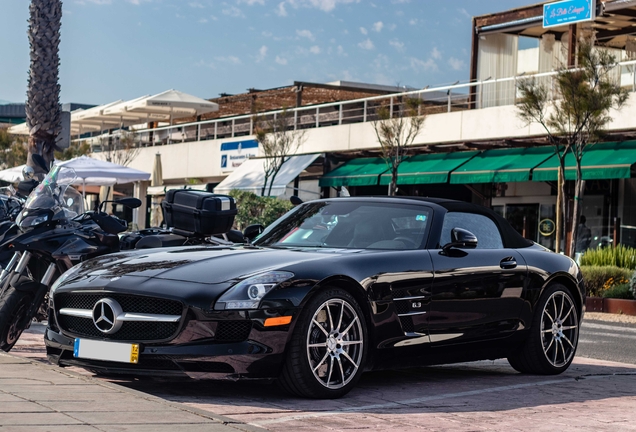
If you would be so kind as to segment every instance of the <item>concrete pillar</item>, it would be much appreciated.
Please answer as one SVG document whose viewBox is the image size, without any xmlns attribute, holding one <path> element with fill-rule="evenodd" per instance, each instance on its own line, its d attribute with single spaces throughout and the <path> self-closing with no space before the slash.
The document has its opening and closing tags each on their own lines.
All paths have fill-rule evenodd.
<svg viewBox="0 0 636 432">
<path fill-rule="evenodd" d="M 133 210 L 133 224 L 139 229 L 146 229 L 146 222 L 147 206 L 148 204 L 146 199 L 148 186 L 150 182 L 148 181 L 141 181 L 139 182 L 135 182 L 134 187 L 134 197 L 140 199 L 142 203 L 140 207 Z"/>
</svg>

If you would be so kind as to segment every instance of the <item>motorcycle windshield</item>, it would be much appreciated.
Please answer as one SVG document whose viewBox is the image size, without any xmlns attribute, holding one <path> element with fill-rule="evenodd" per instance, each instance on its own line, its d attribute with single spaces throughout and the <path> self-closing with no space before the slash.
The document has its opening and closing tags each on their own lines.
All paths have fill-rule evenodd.
<svg viewBox="0 0 636 432">
<path fill-rule="evenodd" d="M 69 185 L 77 181 L 77 177 L 73 169 L 55 165 L 40 184 L 37 186 L 29 196 L 24 207 L 25 211 L 34 210 L 52 210 L 54 215 L 54 219 L 67 218 L 71 218 L 84 212 L 84 207 L 83 200 L 80 194 Z"/>
</svg>

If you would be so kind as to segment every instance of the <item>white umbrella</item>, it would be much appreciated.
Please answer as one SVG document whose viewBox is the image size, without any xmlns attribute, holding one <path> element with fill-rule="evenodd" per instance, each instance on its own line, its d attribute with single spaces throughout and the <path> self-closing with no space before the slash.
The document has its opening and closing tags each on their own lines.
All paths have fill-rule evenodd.
<svg viewBox="0 0 636 432">
<path fill-rule="evenodd" d="M 0 171 L 0 180 L 6 181 L 12 183 L 18 182 L 23 180 L 22 171 L 25 165 L 21 165 L 16 167 L 6 169 Z"/>
<path fill-rule="evenodd" d="M 131 168 L 105 161 L 88 157 L 89 156 L 82 156 L 67 161 L 59 162 L 58 165 L 64 167 L 73 169 L 77 177 L 85 185 L 110 185 L 142 181 L 150 179 L 150 173 Z"/>
<path fill-rule="evenodd" d="M 159 226 L 162 222 L 161 200 L 162 202 L 161 196 L 155 195 L 152 198 L 150 222 L 151 226 L 155 227 Z M 153 169 L 151 179 L 151 186 L 157 187 L 163 185 L 162 170 L 161 154 L 158 152 L 155 157 Z"/>
</svg>

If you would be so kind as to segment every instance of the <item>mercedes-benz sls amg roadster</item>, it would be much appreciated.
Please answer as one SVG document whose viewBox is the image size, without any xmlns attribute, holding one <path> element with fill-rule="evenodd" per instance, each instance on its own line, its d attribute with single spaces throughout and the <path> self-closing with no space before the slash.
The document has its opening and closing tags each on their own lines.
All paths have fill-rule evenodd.
<svg viewBox="0 0 636 432">
<path fill-rule="evenodd" d="M 180 375 L 203 379 L 276 379 L 284 389 L 302 397 L 333 398 L 346 394 L 366 370 L 505 358 L 519 373 L 558 374 L 567 369 L 575 356 L 585 296 L 580 270 L 575 262 L 523 238 L 503 218 L 488 209 L 472 204 L 448 200 L 415 198 L 344 198 L 309 201 L 296 207 L 263 231 L 251 244 L 228 246 L 190 246 L 142 250 L 113 254 L 86 261 L 67 272 L 55 283 L 51 293 L 48 328 L 45 335 L 48 359 L 62 366 L 79 366 L 101 374 Z"/>
</svg>

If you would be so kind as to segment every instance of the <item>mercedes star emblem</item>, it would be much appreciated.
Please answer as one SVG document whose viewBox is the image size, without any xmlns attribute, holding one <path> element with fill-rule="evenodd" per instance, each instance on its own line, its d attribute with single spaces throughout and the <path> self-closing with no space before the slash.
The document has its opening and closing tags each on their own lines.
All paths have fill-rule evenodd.
<svg viewBox="0 0 636 432">
<path fill-rule="evenodd" d="M 105 298 L 98 301 L 95 305 L 92 312 L 93 322 L 99 331 L 105 334 L 112 334 L 118 331 L 122 327 L 123 322 L 117 318 L 123 313 L 123 311 L 119 303 L 113 299 L 109 298 Z"/>
</svg>

